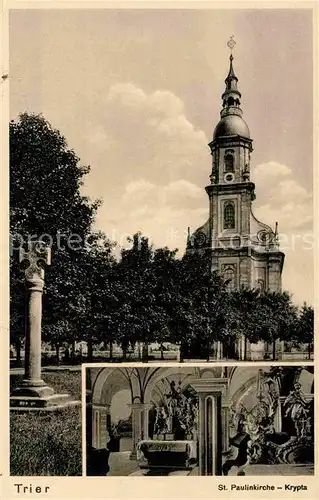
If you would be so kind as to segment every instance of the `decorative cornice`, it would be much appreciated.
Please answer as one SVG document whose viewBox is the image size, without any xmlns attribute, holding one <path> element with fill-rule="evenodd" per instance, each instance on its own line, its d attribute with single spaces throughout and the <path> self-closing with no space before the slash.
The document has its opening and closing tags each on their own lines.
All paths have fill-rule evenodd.
<svg viewBox="0 0 319 500">
<path fill-rule="evenodd" d="M 251 182 L 242 182 L 240 183 L 230 183 L 220 184 L 222 183 L 216 184 L 211 184 L 205 187 L 205 189 L 208 195 L 213 194 L 223 194 L 223 192 L 227 193 L 236 191 L 245 192 L 250 192 L 250 193 L 254 192 L 255 188 L 255 184 Z"/>
</svg>

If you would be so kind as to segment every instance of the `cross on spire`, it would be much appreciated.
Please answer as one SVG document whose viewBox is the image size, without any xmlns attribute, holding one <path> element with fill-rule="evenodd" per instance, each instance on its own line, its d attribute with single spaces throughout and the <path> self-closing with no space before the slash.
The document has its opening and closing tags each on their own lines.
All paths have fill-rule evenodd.
<svg viewBox="0 0 319 500">
<path fill-rule="evenodd" d="M 233 58 L 232 54 L 232 50 L 233 50 L 236 44 L 236 41 L 234 39 L 234 35 L 232 35 L 228 41 L 227 44 L 228 48 L 229 46 L 230 52 L 230 56 L 231 60 Z"/>
</svg>

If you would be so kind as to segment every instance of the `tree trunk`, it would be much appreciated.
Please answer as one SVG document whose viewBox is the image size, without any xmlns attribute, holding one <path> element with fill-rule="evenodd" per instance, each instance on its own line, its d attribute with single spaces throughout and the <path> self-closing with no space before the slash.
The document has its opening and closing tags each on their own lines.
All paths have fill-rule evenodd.
<svg viewBox="0 0 319 500">
<path fill-rule="evenodd" d="M 93 359 L 93 341 L 91 337 L 87 342 L 87 358 L 90 363 Z"/>
<path fill-rule="evenodd" d="M 210 342 L 208 342 L 207 345 L 206 361 L 207 362 L 209 362 L 210 358 Z"/>
<path fill-rule="evenodd" d="M 244 336 L 244 361 L 248 360 L 247 359 L 247 338 L 248 337 Z"/>
<path fill-rule="evenodd" d="M 139 340 L 138 343 L 138 360 L 141 360 L 141 344 Z"/>
<path fill-rule="evenodd" d="M 159 359 L 164 360 L 164 354 L 163 347 L 163 343 L 161 343 L 160 346 L 161 358 Z"/>
<path fill-rule="evenodd" d="M 72 340 L 71 345 L 71 362 L 73 363 L 75 360 L 75 348 L 76 344 L 75 340 Z"/>
<path fill-rule="evenodd" d="M 21 341 L 18 337 L 15 343 L 16 355 L 16 362 L 17 366 L 21 366 Z"/>
<path fill-rule="evenodd" d="M 113 342 L 114 341 L 110 340 L 109 345 L 109 358 L 112 362 L 113 358 Z"/>
<path fill-rule="evenodd" d="M 123 359 L 126 360 L 127 356 L 127 346 L 126 344 L 122 344 Z"/>
<path fill-rule="evenodd" d="M 182 340 L 180 344 L 180 358 L 179 362 L 184 362 L 185 354 L 185 345 Z"/>
<path fill-rule="evenodd" d="M 308 343 L 308 358 L 310 361 L 311 357 L 311 343 Z"/>
<path fill-rule="evenodd" d="M 180 363 L 184 362 L 184 356 L 183 347 L 181 343 L 180 348 L 180 357 L 179 361 Z"/>
<path fill-rule="evenodd" d="M 142 362 L 146 362 L 147 364 L 148 360 L 148 342 L 144 342 L 143 344 L 142 361 Z"/>
<path fill-rule="evenodd" d="M 276 358 L 276 340 L 274 340 L 273 343 L 273 360 L 277 359 Z"/>
<path fill-rule="evenodd" d="M 56 363 L 59 367 L 60 363 L 60 345 L 58 344 L 56 344 Z"/>
</svg>

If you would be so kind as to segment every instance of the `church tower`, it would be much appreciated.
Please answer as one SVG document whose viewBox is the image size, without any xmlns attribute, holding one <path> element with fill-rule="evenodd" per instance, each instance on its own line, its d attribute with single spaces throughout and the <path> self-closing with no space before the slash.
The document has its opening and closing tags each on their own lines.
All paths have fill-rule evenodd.
<svg viewBox="0 0 319 500">
<path fill-rule="evenodd" d="M 209 219 L 204 225 L 188 236 L 187 251 L 209 249 L 211 253 L 213 270 L 217 270 L 228 282 L 229 290 L 242 287 L 257 288 L 262 290 L 281 291 L 281 277 L 284 259 L 284 255 L 279 249 L 277 229 L 277 222 L 274 229 L 258 220 L 253 213 L 252 208 L 255 197 L 255 186 L 251 179 L 251 156 L 253 149 L 249 128 L 243 118 L 243 112 L 241 108 L 241 94 L 238 88 L 238 79 L 234 72 L 232 52 L 229 61 L 229 71 L 225 81 L 225 90 L 222 96 L 222 108 L 220 114 L 220 119 L 214 131 L 212 140 L 209 144 L 212 157 L 212 168 L 210 178 L 210 184 L 205 188 L 209 198 Z M 235 43 L 231 38 L 227 45 L 232 49 Z"/>
</svg>

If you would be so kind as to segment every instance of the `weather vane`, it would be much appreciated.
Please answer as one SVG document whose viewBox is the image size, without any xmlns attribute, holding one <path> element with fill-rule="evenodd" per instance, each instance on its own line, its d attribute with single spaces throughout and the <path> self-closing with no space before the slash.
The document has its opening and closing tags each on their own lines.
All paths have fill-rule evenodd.
<svg viewBox="0 0 319 500">
<path fill-rule="evenodd" d="M 232 56 L 232 51 L 236 44 L 235 40 L 234 39 L 234 35 L 232 35 L 228 41 L 227 44 L 227 45 L 229 48 Z"/>
</svg>

